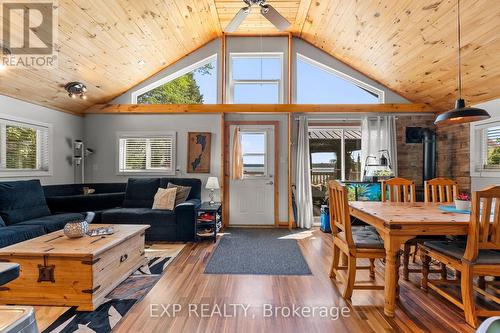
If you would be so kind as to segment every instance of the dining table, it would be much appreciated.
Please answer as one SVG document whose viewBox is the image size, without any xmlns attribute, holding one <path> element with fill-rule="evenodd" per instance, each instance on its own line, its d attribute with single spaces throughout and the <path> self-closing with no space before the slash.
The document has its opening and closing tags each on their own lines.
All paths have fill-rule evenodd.
<svg viewBox="0 0 500 333">
<path fill-rule="evenodd" d="M 405 202 L 384 202 L 362 201 L 351 201 L 349 205 L 350 215 L 376 228 L 383 240 L 386 253 L 384 283 L 384 314 L 390 317 L 394 317 L 397 294 L 399 255 L 402 245 L 407 241 L 421 235 L 433 236 L 440 235 L 467 235 L 470 215 L 464 213 L 445 211 L 439 206 L 444 204 L 417 202 L 413 203 Z"/>
</svg>

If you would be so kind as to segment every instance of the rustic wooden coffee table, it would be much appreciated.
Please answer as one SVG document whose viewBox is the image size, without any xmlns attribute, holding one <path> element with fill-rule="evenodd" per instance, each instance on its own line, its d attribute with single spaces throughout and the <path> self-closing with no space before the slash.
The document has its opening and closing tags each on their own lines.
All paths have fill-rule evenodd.
<svg viewBox="0 0 500 333">
<path fill-rule="evenodd" d="M 65 236 L 62 230 L 0 249 L 0 262 L 12 262 L 19 263 L 21 267 L 19 278 L 5 285 L 0 288 L 0 304 L 72 306 L 77 306 L 80 311 L 91 311 L 104 302 L 104 297 L 139 267 L 147 262 L 144 253 L 144 234 L 149 225 L 113 225 L 115 232 L 111 235 L 92 237 L 87 236 L 75 239 L 70 239 Z M 106 225 L 92 225 L 92 227 L 98 227 Z"/>
</svg>

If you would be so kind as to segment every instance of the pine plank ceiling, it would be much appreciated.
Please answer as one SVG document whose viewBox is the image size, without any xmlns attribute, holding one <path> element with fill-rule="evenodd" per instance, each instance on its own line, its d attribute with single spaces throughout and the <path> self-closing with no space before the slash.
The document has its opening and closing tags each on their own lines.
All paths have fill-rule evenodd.
<svg viewBox="0 0 500 333">
<path fill-rule="evenodd" d="M 78 113 L 97 103 L 105 103 L 167 66 L 210 41 L 222 35 L 222 30 L 244 3 L 239 0 L 59 0 L 59 66 L 54 69 L 9 69 L 0 73 L 0 94 L 6 95 L 56 109 Z M 291 32 L 390 88 L 414 102 L 426 103 L 438 109 L 451 108 L 456 95 L 456 0 L 267 0 L 292 22 Z M 500 97 L 500 4 L 498 0 L 462 0 L 464 95 L 468 102 L 475 103 Z M 257 13 L 251 13 L 237 32 L 255 34 L 276 33 L 276 29 Z M 62 87 L 69 81 L 82 81 L 89 87 L 88 100 L 70 99 Z M 146 61 L 142 67 L 137 64 L 140 60 Z"/>
</svg>

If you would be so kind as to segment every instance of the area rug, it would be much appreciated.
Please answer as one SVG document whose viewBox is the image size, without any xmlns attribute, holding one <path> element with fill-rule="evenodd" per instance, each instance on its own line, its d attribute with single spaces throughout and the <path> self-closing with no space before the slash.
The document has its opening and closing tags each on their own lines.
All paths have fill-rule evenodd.
<svg viewBox="0 0 500 333">
<path fill-rule="evenodd" d="M 261 229 L 231 228 L 226 230 L 220 240 L 218 245 L 205 269 L 205 274 L 239 274 L 262 275 L 310 275 L 311 271 L 304 257 L 294 236 L 298 232 L 293 232 L 288 230 L 274 229 Z"/>
<path fill-rule="evenodd" d="M 151 290 L 161 277 L 169 265 L 182 248 L 181 246 L 178 251 L 166 251 L 156 247 L 152 247 L 145 250 L 148 263 L 137 270 L 106 296 L 107 301 L 91 312 L 84 312 L 76 311 L 76 307 L 71 307 L 54 321 L 43 333 L 57 333 L 86 332 L 106 333 L 111 331 L 136 303 L 140 300 Z"/>
</svg>

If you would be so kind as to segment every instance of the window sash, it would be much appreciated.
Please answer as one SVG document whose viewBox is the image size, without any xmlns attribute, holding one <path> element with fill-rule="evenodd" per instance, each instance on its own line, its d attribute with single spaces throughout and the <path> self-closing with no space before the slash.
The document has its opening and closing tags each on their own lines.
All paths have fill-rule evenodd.
<svg viewBox="0 0 500 333">
<path fill-rule="evenodd" d="M 148 173 L 175 174 L 175 134 L 162 134 L 160 135 L 119 135 L 119 154 L 118 173 Z M 135 152 L 138 156 L 129 156 Z M 133 167 L 132 164 L 137 164 L 137 167 Z"/>
<path fill-rule="evenodd" d="M 50 170 L 50 143 L 49 139 L 50 131 L 50 127 L 46 126 L 38 125 L 27 122 L 0 118 L 0 171 L 2 176 L 35 175 L 33 172 L 39 172 L 48 173 Z M 29 158 L 34 158 L 34 168 L 9 167 L 8 163 L 9 159 L 17 158 L 16 153 L 19 154 L 19 146 L 24 144 L 23 140 L 16 141 L 12 141 L 13 149 L 12 155 L 9 151 L 8 142 L 8 128 L 18 128 L 26 130 L 31 130 L 35 131 L 34 152 L 30 153 L 35 155 L 26 157 Z M 25 161 L 18 163 L 27 163 Z"/>
</svg>

